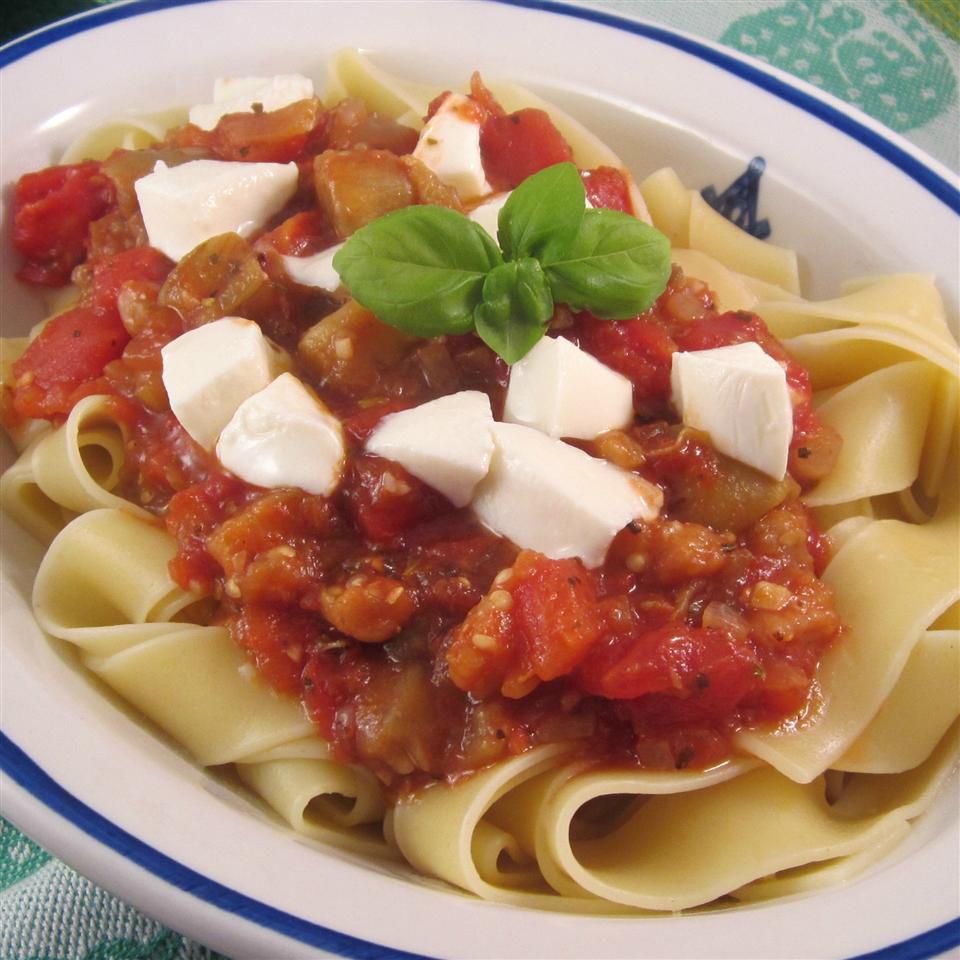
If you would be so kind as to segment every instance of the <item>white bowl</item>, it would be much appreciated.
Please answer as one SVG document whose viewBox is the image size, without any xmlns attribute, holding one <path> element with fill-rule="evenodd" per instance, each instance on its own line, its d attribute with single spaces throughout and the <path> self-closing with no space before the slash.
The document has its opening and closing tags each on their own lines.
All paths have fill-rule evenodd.
<svg viewBox="0 0 960 960">
<path fill-rule="evenodd" d="M 53 162 L 74 136 L 123 108 L 153 109 L 204 101 L 213 76 L 303 71 L 322 81 L 325 58 L 343 46 L 362 47 L 390 70 L 437 85 L 464 81 L 472 69 L 523 83 L 568 109 L 610 143 L 640 175 L 670 162 L 689 185 L 725 187 L 757 153 L 767 158 L 759 213 L 772 221 L 774 241 L 800 249 L 809 293 L 829 296 L 843 277 L 894 270 L 936 273 L 952 316 L 958 303 L 958 191 L 955 177 L 880 125 L 796 80 L 689 37 L 591 10 L 552 3 L 434 2 L 384 3 L 230 0 L 172 6 L 149 2 L 111 6 L 33 35 L 2 49 L 2 177 L 6 199 L 17 176 Z M 453 957 L 848 957 L 886 948 L 883 957 L 926 957 L 959 943 L 957 793 L 954 786 L 893 856 L 855 884 L 791 900 L 678 918 L 598 918 L 532 912 L 473 900 L 434 882 L 322 848 L 282 830 L 124 712 L 40 635 L 27 599 L 40 549 L 8 522 L 3 540 L 0 766 L 4 815 L 56 854 L 159 920 L 234 957 L 427 955 Z M 12 278 L 9 217 L 5 217 L 2 300 L 4 334 L 23 333 L 42 311 Z"/>
</svg>

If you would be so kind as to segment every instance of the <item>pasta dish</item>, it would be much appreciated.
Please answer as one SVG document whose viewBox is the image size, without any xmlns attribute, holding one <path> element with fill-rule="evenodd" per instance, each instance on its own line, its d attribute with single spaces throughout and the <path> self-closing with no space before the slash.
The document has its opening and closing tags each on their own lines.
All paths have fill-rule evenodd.
<svg viewBox="0 0 960 960">
<path fill-rule="evenodd" d="M 73 144 L 58 165 L 21 177 L 12 197 L 19 280 L 47 294 L 50 315 L 26 337 L 2 339 L 0 417 L 19 457 L 0 479 L 2 509 L 48 547 L 33 586 L 34 615 L 46 634 L 73 645 L 82 664 L 203 766 L 221 769 L 299 833 L 376 858 L 394 858 L 484 898 L 543 909 L 594 912 L 667 912 L 788 895 L 850 880 L 895 848 L 956 767 L 960 669 L 958 557 L 958 351 L 932 278 L 911 273 L 851 279 L 833 300 L 803 298 L 796 253 L 740 231 L 667 167 L 637 176 L 580 123 L 519 86 L 473 77 L 464 92 L 422 90 L 347 50 L 333 59 L 322 98 L 304 76 L 219 78 L 209 104 L 100 127 Z"/>
</svg>

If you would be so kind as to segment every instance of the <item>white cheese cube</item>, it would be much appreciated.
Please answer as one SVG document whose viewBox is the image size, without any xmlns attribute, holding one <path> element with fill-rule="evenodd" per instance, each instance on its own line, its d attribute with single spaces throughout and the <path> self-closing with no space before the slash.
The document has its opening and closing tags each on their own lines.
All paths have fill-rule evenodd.
<svg viewBox="0 0 960 960">
<path fill-rule="evenodd" d="M 565 339 L 543 337 L 528 354 L 511 367 L 503 420 L 536 428 L 551 436 L 590 439 L 605 431 L 626 426 L 633 418 L 632 385 L 628 379 Z"/>
<path fill-rule="evenodd" d="M 477 489 L 472 505 L 479 519 L 493 531 L 512 540 L 517 546 L 536 550 L 555 560 L 577 556 L 589 567 L 601 566 L 613 537 L 632 520 L 650 520 L 656 517 L 663 503 L 660 489 L 602 460 L 597 459 L 572 446 L 529 427 L 497 422 L 492 429 L 496 447 L 488 475 Z"/>
<path fill-rule="evenodd" d="M 224 429 L 217 444 L 217 455 L 223 465 L 246 482 L 266 488 L 297 487 L 310 494 L 330 495 L 339 483 L 343 465 L 345 448 L 341 423 L 293 374 L 284 373 L 263 389 L 243 402 Z"/>
<path fill-rule="evenodd" d="M 150 244 L 175 261 L 180 259 L 205 240 L 223 233 L 235 232 L 244 237 L 249 237 L 285 206 L 296 190 L 298 179 L 297 164 L 227 162 L 203 159 L 171 167 L 158 160 L 152 173 L 136 181 L 135 188 Z"/>
<path fill-rule="evenodd" d="M 296 256 L 281 256 L 287 274 L 294 282 L 304 286 L 318 288 L 333 294 L 341 285 L 341 279 L 333 265 L 333 258 L 345 244 L 339 243 L 314 255 L 300 257 Z"/>
<path fill-rule="evenodd" d="M 674 353 L 672 359 L 671 380 L 674 402 L 685 424 L 709 434 L 715 449 L 780 480 L 785 476 L 793 428 L 793 411 L 784 369 L 757 344 L 752 342 L 706 350 Z"/>
<path fill-rule="evenodd" d="M 260 103 L 264 112 L 277 110 L 297 101 L 314 97 L 314 86 L 310 79 L 301 75 L 293 74 L 267 77 L 218 78 L 214 84 L 213 103 L 193 106 L 189 112 L 189 122 L 205 130 L 213 130 L 221 118 L 227 114 L 253 112 L 254 103 Z"/>
<path fill-rule="evenodd" d="M 498 219 L 500 213 L 513 191 L 509 191 L 498 195 L 479 204 L 467 214 L 468 218 L 482 226 L 495 242 L 499 243 L 498 236 Z M 593 209 L 591 202 L 586 198 L 585 203 L 585 209 Z"/>
<path fill-rule="evenodd" d="M 423 128 L 413 155 L 430 169 L 445 183 L 456 188 L 462 198 L 467 199 L 490 193 L 492 189 L 485 177 L 480 150 L 480 115 L 477 107 L 467 96 L 450 94 Z"/>
<path fill-rule="evenodd" d="M 510 196 L 512 191 L 499 195 L 478 205 L 468 213 L 468 218 L 482 226 L 495 242 L 499 243 L 498 238 L 498 218 L 500 213 Z"/>
<path fill-rule="evenodd" d="M 368 451 L 399 463 L 415 476 L 443 494 L 456 506 L 461 507 L 469 502 L 479 481 L 487 474 L 494 446 L 491 431 L 493 420 L 488 396 L 478 391 L 462 391 L 426 403 L 412 409 L 388 415 L 371 435 L 365 445 Z"/>
<path fill-rule="evenodd" d="M 162 348 L 162 379 L 174 414 L 193 439 L 206 449 L 212 449 L 218 436 L 243 401 L 268 385 L 289 364 L 286 355 L 270 342 L 253 321 L 235 317 L 226 317 L 188 331 Z"/>
</svg>

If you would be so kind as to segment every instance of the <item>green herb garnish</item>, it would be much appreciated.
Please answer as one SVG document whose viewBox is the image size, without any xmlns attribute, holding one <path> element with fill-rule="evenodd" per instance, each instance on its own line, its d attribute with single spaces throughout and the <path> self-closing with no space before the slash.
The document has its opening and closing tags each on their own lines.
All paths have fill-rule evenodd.
<svg viewBox="0 0 960 960">
<path fill-rule="evenodd" d="M 438 206 L 412 206 L 389 213 L 358 230 L 335 256 L 333 265 L 353 297 L 387 324 L 414 335 L 429 336 L 475 332 L 509 364 L 521 359 L 546 332 L 555 300 L 608 319 L 627 319 L 649 308 L 666 287 L 671 267 L 669 242 L 661 232 L 622 212 L 585 208 L 585 190 L 573 163 L 560 163 L 531 176 L 514 190 L 498 216 L 498 237 L 502 252 L 482 227 L 457 212 Z"/>
</svg>

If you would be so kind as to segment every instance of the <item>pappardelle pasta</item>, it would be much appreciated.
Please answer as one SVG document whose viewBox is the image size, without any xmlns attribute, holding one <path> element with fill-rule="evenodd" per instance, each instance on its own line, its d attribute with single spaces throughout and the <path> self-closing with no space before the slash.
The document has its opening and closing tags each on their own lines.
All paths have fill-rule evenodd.
<svg viewBox="0 0 960 960">
<path fill-rule="evenodd" d="M 481 897 L 523 906 L 598 913 L 665 912 L 790 895 L 852 880 L 899 843 L 957 766 L 960 701 L 958 351 L 932 278 L 911 273 L 851 280 L 834 300 L 803 299 L 795 254 L 739 231 L 665 168 L 635 181 L 616 155 L 575 120 L 516 85 L 473 80 L 466 94 L 421 89 L 348 50 L 332 59 L 323 101 L 304 76 L 218 80 L 211 105 L 106 124 L 71 146 L 60 165 L 22 178 L 15 192 L 13 234 L 24 282 L 60 290 L 50 317 L 27 337 L 2 339 L 0 413 L 19 457 L 0 479 L 2 509 L 47 546 L 32 598 L 41 629 L 77 647 L 82 664 L 205 766 L 233 765 L 239 779 L 297 832 L 374 857 L 391 856 Z"/>
</svg>

